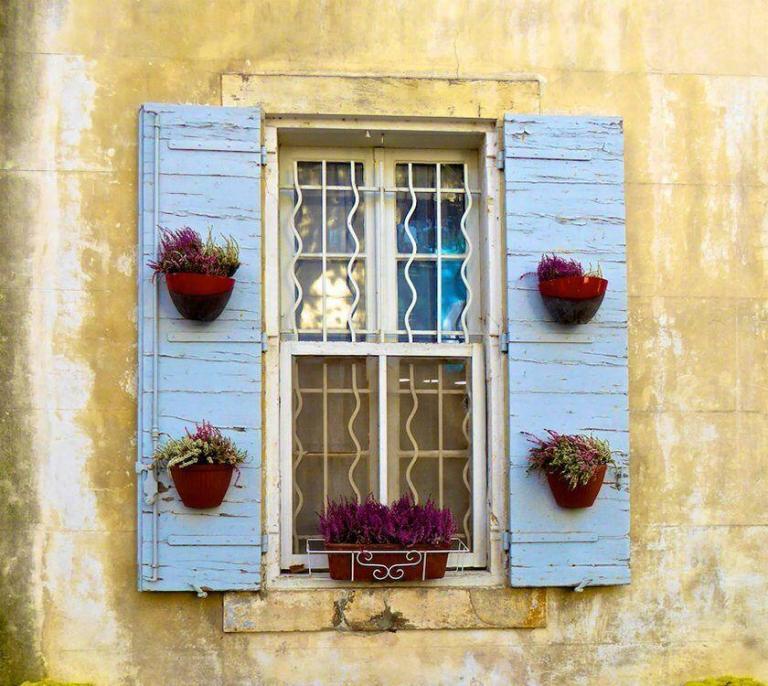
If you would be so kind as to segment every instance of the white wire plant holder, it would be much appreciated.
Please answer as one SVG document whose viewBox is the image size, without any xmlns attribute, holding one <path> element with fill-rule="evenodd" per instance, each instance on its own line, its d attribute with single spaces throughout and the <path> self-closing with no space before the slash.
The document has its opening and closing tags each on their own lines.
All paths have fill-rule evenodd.
<svg viewBox="0 0 768 686">
<path fill-rule="evenodd" d="M 328 549 L 323 538 L 306 538 L 307 568 L 309 576 L 313 575 L 312 558 L 316 555 L 345 555 L 350 557 L 351 577 L 348 581 L 359 581 L 359 573 L 364 569 L 371 569 L 371 575 L 374 581 L 402 581 L 410 568 L 420 569 L 420 581 L 427 580 L 427 562 L 430 556 L 448 554 L 446 568 L 463 574 L 465 563 L 465 557 L 470 551 L 467 545 L 459 537 L 453 537 L 449 548 L 419 550 L 411 548 L 391 549 L 368 548 L 363 544 L 351 550 Z M 380 561 L 382 555 L 402 556 L 401 561 L 386 564 Z"/>
</svg>

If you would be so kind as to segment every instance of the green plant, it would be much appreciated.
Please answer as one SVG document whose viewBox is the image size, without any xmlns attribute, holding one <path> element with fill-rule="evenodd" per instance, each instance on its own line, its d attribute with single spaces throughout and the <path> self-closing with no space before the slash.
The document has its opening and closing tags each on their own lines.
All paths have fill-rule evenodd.
<svg viewBox="0 0 768 686">
<path fill-rule="evenodd" d="M 174 467 L 183 468 L 198 464 L 239 464 L 245 460 L 246 452 L 237 448 L 231 439 L 223 436 L 219 430 L 204 420 L 192 434 L 186 429 L 186 435 L 177 439 L 170 439 L 156 450 L 153 459 L 156 468 L 164 467 L 168 469 Z"/>
<path fill-rule="evenodd" d="M 616 465 L 608 442 L 589 435 L 572 435 L 560 434 L 548 429 L 549 439 L 542 439 L 528 433 L 523 433 L 534 446 L 530 450 L 528 472 L 539 471 L 550 474 L 558 474 L 568 482 L 571 489 L 588 484 L 600 465 Z"/>
</svg>

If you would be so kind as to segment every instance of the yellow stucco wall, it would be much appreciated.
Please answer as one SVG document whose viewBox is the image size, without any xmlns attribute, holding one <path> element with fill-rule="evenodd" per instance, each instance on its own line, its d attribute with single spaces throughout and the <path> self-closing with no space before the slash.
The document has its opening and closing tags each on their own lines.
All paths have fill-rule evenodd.
<svg viewBox="0 0 768 686">
<path fill-rule="evenodd" d="M 109 684 L 377 684 L 674 685 L 696 676 L 733 671 L 768 679 L 766 455 L 768 392 L 766 241 L 768 234 L 768 4 L 763 0 L 314 1 L 306 0 L 10 0 L 1 5 L 4 136 L 0 180 L 4 201 L 0 341 L 0 387 L 5 403 L 0 420 L 4 600 L 0 602 L 0 684 L 14 684 L 44 671 L 58 678 Z M 540 77 L 539 107 L 543 113 L 619 114 L 625 119 L 627 220 L 629 253 L 633 581 L 630 587 L 549 592 L 547 627 L 529 630 L 399 632 L 379 634 L 222 634 L 220 595 L 201 600 L 190 594 L 139 595 L 134 588 L 134 444 L 136 112 L 141 101 L 221 103 L 221 74 L 238 72 L 506 78 L 520 73 Z"/>
</svg>

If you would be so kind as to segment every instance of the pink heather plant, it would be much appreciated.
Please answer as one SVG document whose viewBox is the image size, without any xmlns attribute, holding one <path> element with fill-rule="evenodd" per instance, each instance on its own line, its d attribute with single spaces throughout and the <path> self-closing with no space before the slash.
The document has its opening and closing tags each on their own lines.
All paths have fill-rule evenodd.
<svg viewBox="0 0 768 686">
<path fill-rule="evenodd" d="M 574 276 L 579 277 L 584 275 L 584 271 L 582 266 L 578 261 L 565 259 L 553 253 L 550 255 L 544 254 L 540 259 L 537 270 L 539 281 L 545 281 L 565 277 L 570 277 Z"/>
<path fill-rule="evenodd" d="M 195 273 L 231 277 L 240 265 L 238 243 L 231 237 L 224 237 L 224 245 L 216 245 L 210 232 L 205 242 L 198 233 L 189 227 L 183 227 L 175 231 L 162 229 L 158 259 L 148 264 L 156 273 Z"/>
<path fill-rule="evenodd" d="M 545 430 L 549 435 L 549 439 L 542 439 L 528 433 L 523 433 L 535 447 L 530 448 L 528 472 L 538 471 L 550 474 L 558 474 L 568 482 L 571 489 L 588 483 L 600 465 L 616 465 L 608 442 L 589 435 L 571 435 L 559 434 L 551 430 Z"/>
<path fill-rule="evenodd" d="M 423 545 L 448 546 L 457 529 L 449 509 L 440 509 L 429 499 L 424 506 L 414 504 L 409 496 L 404 496 L 389 506 L 378 502 L 370 494 L 365 501 L 360 503 L 343 499 L 336 501 L 329 500 L 325 514 L 319 514 L 319 529 L 326 543 L 339 543 L 368 545 L 379 544 L 393 544 L 404 547 Z"/>
</svg>

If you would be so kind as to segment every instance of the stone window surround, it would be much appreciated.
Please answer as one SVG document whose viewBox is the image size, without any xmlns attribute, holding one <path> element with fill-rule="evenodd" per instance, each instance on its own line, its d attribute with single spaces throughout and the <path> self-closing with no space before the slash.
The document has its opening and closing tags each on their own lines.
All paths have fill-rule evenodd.
<svg viewBox="0 0 768 686">
<path fill-rule="evenodd" d="M 514 589 L 486 584 L 499 582 L 483 572 L 454 582 L 464 584 L 457 587 L 444 586 L 392 587 L 365 586 L 338 588 L 281 587 L 266 574 L 266 588 L 258 593 L 223 593 L 223 630 L 227 632 L 335 631 L 392 631 L 401 630 L 538 628 L 546 625 L 546 589 Z M 261 105 L 265 111 L 301 115 L 308 112 L 357 117 L 430 117 L 431 121 L 445 117 L 457 120 L 497 119 L 505 111 L 539 112 L 541 81 L 538 77 L 515 76 L 497 79 L 464 79 L 400 76 L 386 77 L 278 74 L 222 74 L 222 105 Z M 266 198 L 264 222 L 277 222 L 277 201 Z M 267 513 L 267 541 L 277 540 L 279 516 L 275 524 Z M 270 142 L 267 128 L 266 155 L 276 165 L 276 137 Z M 265 562 L 268 568 L 278 546 L 268 546 Z M 334 99 L 333 94 L 344 93 L 344 97 Z M 271 497 L 267 487 L 265 501 Z M 265 176 L 269 180 L 269 162 Z M 271 363 L 266 359 L 267 374 Z"/>
</svg>

